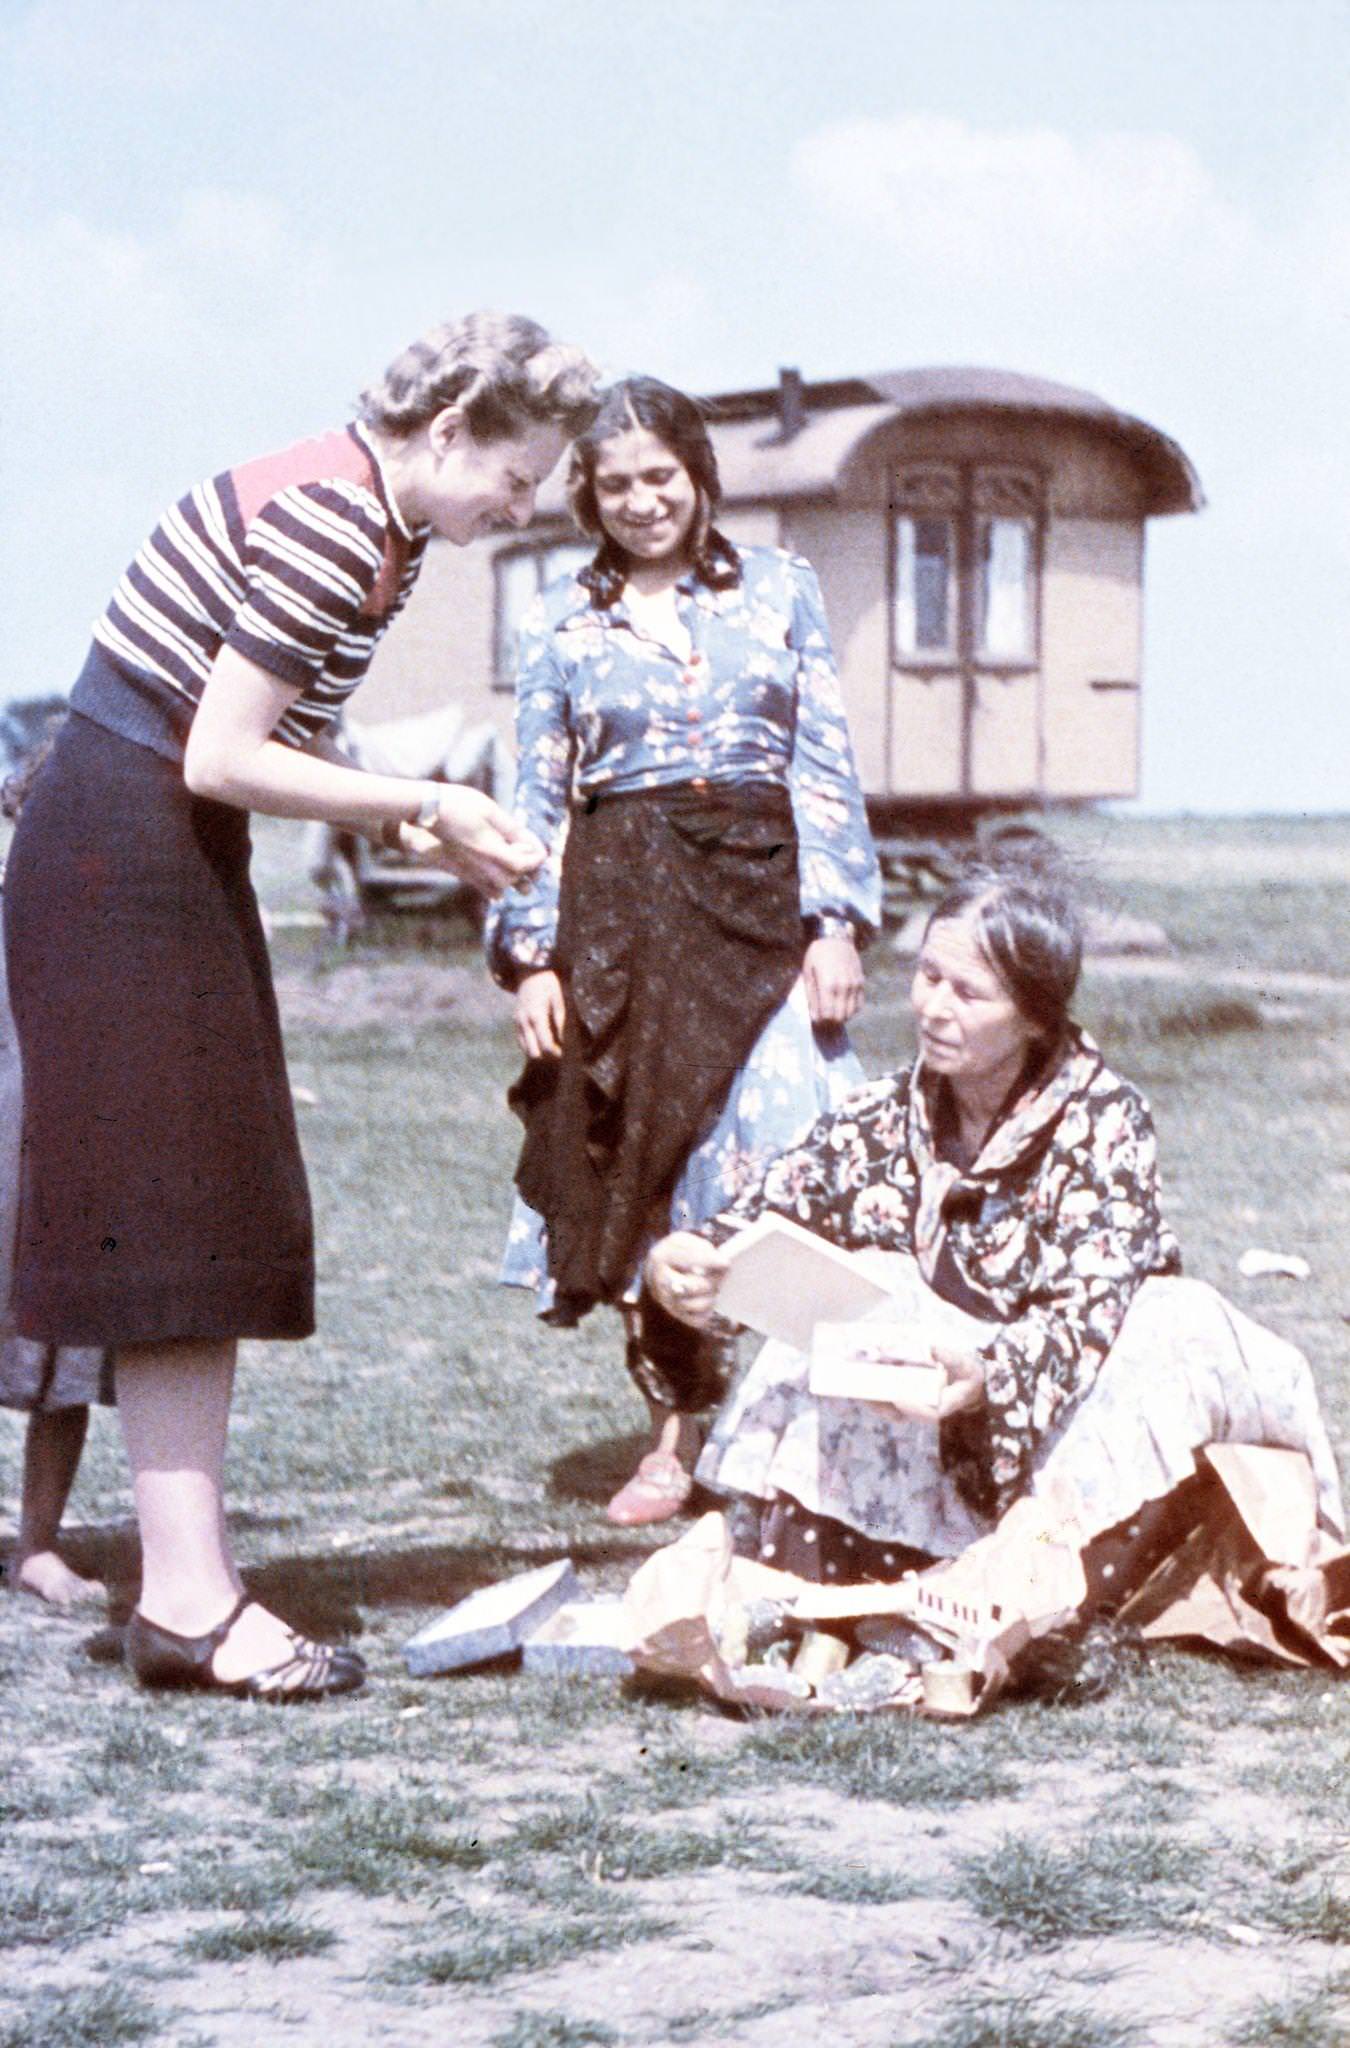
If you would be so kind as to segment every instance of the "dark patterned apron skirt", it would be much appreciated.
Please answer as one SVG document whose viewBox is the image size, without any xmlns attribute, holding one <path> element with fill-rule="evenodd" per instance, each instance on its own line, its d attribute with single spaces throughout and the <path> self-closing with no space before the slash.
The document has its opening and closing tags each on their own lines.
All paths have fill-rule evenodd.
<svg viewBox="0 0 1350 2048">
<path fill-rule="evenodd" d="M 574 1321 L 596 1302 L 621 1300 L 643 1243 L 665 1228 L 671 1191 L 692 1148 L 711 1126 L 740 1067 L 800 972 L 803 948 L 795 830 L 788 794 L 768 782 L 702 787 L 687 785 L 595 800 L 574 814 L 564 860 L 556 957 L 567 1003 L 561 1060 L 531 1061 L 509 1097 L 527 1127 L 516 1186 L 547 1225 L 549 1269 L 559 1293 L 555 1321 Z M 666 1394 L 678 1407 L 702 1405 L 692 1385 Z"/>
<path fill-rule="evenodd" d="M 189 793 L 180 766 L 73 713 L 28 797 L 11 849 L 4 898 L 10 992 L 23 1062 L 24 1130 L 13 1311 L 20 1332 L 45 1342 L 113 1345 L 176 1339 L 302 1338 L 313 1330 L 312 1226 L 265 940 L 248 873 L 250 846 L 247 813 Z"/>
</svg>

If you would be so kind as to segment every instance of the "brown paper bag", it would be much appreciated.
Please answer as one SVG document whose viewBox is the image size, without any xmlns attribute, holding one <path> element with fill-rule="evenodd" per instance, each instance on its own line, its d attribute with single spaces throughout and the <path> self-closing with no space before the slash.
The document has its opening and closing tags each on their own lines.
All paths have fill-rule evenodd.
<svg viewBox="0 0 1350 2048">
<path fill-rule="evenodd" d="M 1159 1563 L 1144 1585 L 1122 1608 L 1120 1620 L 1137 1627 L 1146 1640 L 1199 1640 L 1232 1654 L 1298 1667 L 1350 1668 L 1350 1551 L 1337 1547 L 1318 1526 L 1312 1470 L 1304 1453 L 1265 1446 L 1213 1444 L 1200 1455 L 1215 1478 L 1200 1520 L 1182 1545 Z"/>
</svg>

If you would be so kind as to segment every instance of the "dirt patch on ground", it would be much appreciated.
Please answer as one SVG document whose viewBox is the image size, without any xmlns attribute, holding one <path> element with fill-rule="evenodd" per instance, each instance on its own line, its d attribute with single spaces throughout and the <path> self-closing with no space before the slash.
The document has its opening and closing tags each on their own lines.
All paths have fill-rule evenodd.
<svg viewBox="0 0 1350 2048">
<path fill-rule="evenodd" d="M 138 1697 L 113 1671 L 97 1684 L 78 1654 L 82 1628 L 12 1599 L 0 1604 L 0 1656 L 42 1696 L 62 1666 L 100 1723 L 106 1760 L 98 1798 L 86 1805 L 77 1829 L 107 1883 L 107 1838 L 138 1841 L 124 1881 L 166 1888 L 119 1925 L 39 1934 L 8 1949 L 9 1998 L 24 1990 L 29 2025 L 44 2025 L 32 1996 L 95 2001 L 119 1983 L 154 2006 L 146 2037 L 199 2048 L 249 2048 L 257 2040 L 330 2048 L 379 2040 L 398 2048 L 668 2048 L 703 2041 L 786 2048 L 812 2038 L 833 2048 L 949 2048 L 950 2043 L 1102 2044 L 1120 2037 L 1140 2048 L 1233 2048 L 1260 2004 L 1314 1999 L 1339 1962 L 1332 1935 L 1318 1940 L 1239 1921 L 1230 1902 L 1192 1886 L 1176 1924 L 1039 1942 L 1006 1930 L 962 1894 L 962 1868 L 1019 1838 L 1067 1848 L 1121 1822 L 1125 1798 L 1165 1790 L 1169 1766 L 1116 1754 L 1105 1776 L 1099 1748 L 1050 1760 L 1023 1755 L 1018 1710 L 1002 1714 L 1010 1782 L 1006 1796 L 933 1806 L 854 1797 L 826 1782 L 756 1773 L 757 1782 L 681 1803 L 657 1782 L 671 1759 L 570 1730 L 524 1744 L 514 1713 L 530 1682 L 503 1676 L 491 1711 L 460 1720 L 460 1680 L 421 1687 L 414 1721 L 396 1699 L 391 1657 L 364 1702 L 315 1717 L 285 1779 L 297 1799 L 296 1841 L 311 1788 L 341 1789 L 356 1846 L 373 1797 L 428 1783 L 444 1788 L 459 1832 L 487 1845 L 482 1870 L 427 1858 L 394 1871 L 380 1897 L 316 1875 L 295 1897 L 240 1911 L 225 1878 L 278 1820 L 277 1793 L 248 1820 L 238 1798 L 238 1758 L 286 1729 L 246 1709 L 242 1727 L 185 1701 Z M 563 1833 L 532 1863 L 500 1864 L 500 1843 L 529 1815 L 572 1811 L 584 1836 L 587 1800 L 612 1801 L 618 1772 L 630 1772 L 626 1822 L 642 1838 L 719 1836 L 730 1847 L 724 1861 L 648 1877 L 601 1869 L 583 1839 Z M 1262 1734 L 1237 1728 L 1211 1732 L 1211 1768 L 1190 1769 L 1185 1834 L 1201 1871 L 1220 1837 L 1273 1844 L 1291 1825 L 1287 1802 L 1233 1783 Z M 691 1769 L 732 1765 L 765 1728 L 691 1707 L 665 1724 Z M 184 1789 L 165 1812 L 166 1786 L 129 1801 L 115 1757 L 172 1767 L 164 1747 L 223 1773 L 212 1801 Z M 193 1948 L 206 1933 L 288 1918 L 325 1949 L 213 1959 Z M 171 1897 L 203 1855 L 221 1874 L 221 1903 L 184 1911 Z M 49 1787 L 82 1768 L 79 1745 L 29 1752 Z M 397 1730 L 418 1730 L 435 1778 L 404 1776 Z M 1321 2048 L 1346 2041 L 1333 2001 L 1298 2038 Z M 569 1952 L 569 1930 L 612 1911 L 616 1924 L 595 1948 Z M 538 1926 L 539 1949 L 494 1962 L 493 1941 L 517 1939 Z M 31 2032 L 7 2041 L 131 2039 L 132 2033 Z M 770 1853 L 738 1867 L 735 1850 L 758 1836 Z M 977 1769 L 984 1725 L 962 1731 Z M 10 1839 L 20 1865 L 35 1818 Z M 1076 1717 L 1066 1709 L 1059 1727 L 1072 1752 Z"/>
</svg>

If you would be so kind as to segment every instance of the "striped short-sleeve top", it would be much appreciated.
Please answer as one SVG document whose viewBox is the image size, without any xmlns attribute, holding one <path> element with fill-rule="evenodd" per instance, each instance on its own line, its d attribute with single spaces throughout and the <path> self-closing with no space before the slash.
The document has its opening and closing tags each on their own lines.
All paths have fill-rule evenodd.
<svg viewBox="0 0 1350 2048">
<path fill-rule="evenodd" d="M 224 472 L 191 490 L 165 514 L 130 564 L 93 631 L 95 650 L 72 694 L 71 707 L 168 755 L 179 756 L 217 653 L 226 645 L 299 692 L 276 726 L 275 738 L 302 747 L 329 725 L 369 666 L 378 639 L 404 604 L 420 568 L 430 529 L 406 524 L 387 486 L 374 446 L 354 424 Z"/>
</svg>

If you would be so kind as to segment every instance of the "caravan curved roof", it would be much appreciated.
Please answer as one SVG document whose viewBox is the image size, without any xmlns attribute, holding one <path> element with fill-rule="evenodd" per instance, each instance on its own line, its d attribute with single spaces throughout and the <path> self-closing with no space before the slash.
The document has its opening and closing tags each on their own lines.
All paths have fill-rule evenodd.
<svg viewBox="0 0 1350 2048">
<path fill-rule="evenodd" d="M 727 502 L 834 495 L 847 467 L 873 435 L 900 419 L 976 413 L 1051 419 L 1075 419 L 1123 447 L 1136 465 L 1143 487 L 1143 510 L 1150 515 L 1197 511 L 1205 502 L 1197 474 L 1181 446 L 1159 430 L 1084 390 L 1005 369 L 936 365 L 817 383 L 794 383 L 787 375 L 779 386 L 712 395 L 706 401 Z M 540 512 L 547 514 L 563 509 L 562 484 L 555 479 L 541 495 Z"/>
</svg>

